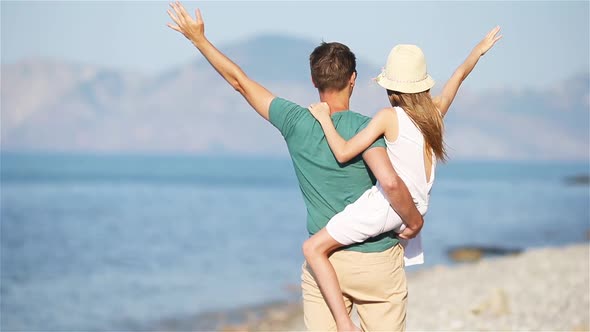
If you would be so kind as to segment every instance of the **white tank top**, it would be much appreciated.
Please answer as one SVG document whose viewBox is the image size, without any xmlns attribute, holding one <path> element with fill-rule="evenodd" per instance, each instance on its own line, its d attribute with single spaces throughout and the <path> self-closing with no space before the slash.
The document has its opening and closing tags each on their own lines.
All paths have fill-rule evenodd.
<svg viewBox="0 0 590 332">
<path fill-rule="evenodd" d="M 426 178 L 426 170 L 424 160 L 424 150 L 425 142 L 423 134 L 401 107 L 394 107 L 398 118 L 399 130 L 398 138 L 394 141 L 385 140 L 387 147 L 387 153 L 392 164 L 397 173 L 407 186 L 417 208 L 422 215 L 426 213 L 428 206 L 432 185 L 434 181 L 436 164 L 436 157 L 432 152 L 432 162 L 431 173 L 428 182 Z"/>
</svg>

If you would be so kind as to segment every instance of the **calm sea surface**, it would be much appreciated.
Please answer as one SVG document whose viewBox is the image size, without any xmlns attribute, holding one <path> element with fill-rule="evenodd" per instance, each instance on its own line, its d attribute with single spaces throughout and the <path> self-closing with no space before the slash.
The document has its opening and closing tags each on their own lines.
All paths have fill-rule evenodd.
<svg viewBox="0 0 590 332">
<path fill-rule="evenodd" d="M 307 234 L 305 228 L 305 207 L 289 160 L 242 157 L 11 154 L 3 152 L 1 159 L 1 330 L 46 331 L 82 330 L 128 330 L 164 319 L 288 298 L 292 295 L 287 289 L 298 286 L 302 259 L 300 247 Z M 569 176 L 589 173 L 589 163 L 453 162 L 439 167 L 423 234 L 427 265 L 450 264 L 446 256 L 447 248 L 463 245 L 490 245 L 514 248 L 549 246 L 585 241 L 589 225 L 589 189 L 587 185 L 568 185 L 564 179 Z"/>
</svg>

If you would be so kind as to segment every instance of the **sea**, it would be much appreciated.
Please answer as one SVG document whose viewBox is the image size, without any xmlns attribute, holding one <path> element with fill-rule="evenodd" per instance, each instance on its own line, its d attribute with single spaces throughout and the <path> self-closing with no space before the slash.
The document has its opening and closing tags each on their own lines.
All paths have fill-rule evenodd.
<svg viewBox="0 0 590 332">
<path fill-rule="evenodd" d="M 132 331 L 145 330 L 161 321 L 208 312 L 217 312 L 297 297 L 303 259 L 301 244 L 308 236 L 305 227 L 306 212 L 290 159 L 283 157 L 250 156 L 35 153 L 3 152 L 0 156 L 1 177 L 0 234 L 1 245 L 0 330 L 5 331 Z M 426 264 L 407 269 L 413 271 L 439 265 L 453 265 L 447 251 L 460 246 L 482 246 L 523 250 L 536 247 L 556 246 L 587 241 L 590 227 L 590 191 L 584 178 L 589 172 L 589 162 L 545 162 L 451 161 L 438 167 L 429 210 L 422 233 Z M 571 178 L 581 175 L 582 182 Z"/>
</svg>

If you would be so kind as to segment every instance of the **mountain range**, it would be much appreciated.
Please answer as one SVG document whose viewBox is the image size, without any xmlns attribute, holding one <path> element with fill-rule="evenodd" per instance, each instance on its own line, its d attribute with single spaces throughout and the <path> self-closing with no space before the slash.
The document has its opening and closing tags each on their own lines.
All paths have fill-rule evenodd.
<svg viewBox="0 0 590 332">
<path fill-rule="evenodd" d="M 195 60 L 154 76 L 53 59 L 33 58 L 1 66 L 1 150 L 6 151 L 71 151 L 164 153 L 204 153 L 285 155 L 286 147 L 279 133 L 254 112 L 249 106 L 209 65 L 195 50 Z M 446 120 L 446 137 L 450 157 L 461 159 L 544 160 L 589 160 L 590 92 L 590 73 L 584 72 L 542 89 L 492 89 L 479 93 L 461 90 Z M 316 101 L 318 96 L 310 81 L 308 58 L 316 44 L 306 40 L 280 35 L 264 35 L 219 48 L 242 67 L 246 73 L 277 95 L 306 106 Z M 352 110 L 369 115 L 388 105 L 384 91 L 371 80 L 381 70 L 359 58 L 357 68 L 359 75 L 351 103 Z"/>
</svg>

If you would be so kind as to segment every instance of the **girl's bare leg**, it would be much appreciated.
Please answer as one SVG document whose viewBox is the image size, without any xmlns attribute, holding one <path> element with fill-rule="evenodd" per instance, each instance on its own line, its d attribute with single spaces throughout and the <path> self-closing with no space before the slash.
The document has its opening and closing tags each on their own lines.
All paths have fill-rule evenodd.
<svg viewBox="0 0 590 332">
<path fill-rule="evenodd" d="M 334 269 L 328 258 L 329 254 L 342 245 L 331 237 L 325 228 L 324 228 L 304 242 L 303 247 L 303 251 L 307 262 L 312 269 L 321 292 L 336 322 L 338 331 L 361 331 L 351 320 L 345 306 L 341 289 Z"/>
</svg>

